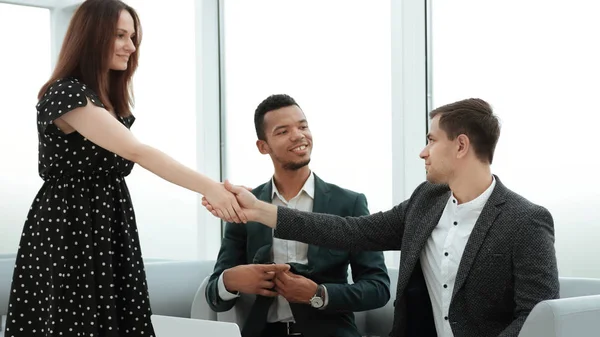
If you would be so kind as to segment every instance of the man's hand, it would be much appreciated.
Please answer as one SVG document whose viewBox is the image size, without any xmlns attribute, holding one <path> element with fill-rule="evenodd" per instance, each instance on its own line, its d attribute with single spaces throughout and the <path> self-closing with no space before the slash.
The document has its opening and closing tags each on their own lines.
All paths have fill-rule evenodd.
<svg viewBox="0 0 600 337">
<path fill-rule="evenodd" d="M 250 294 L 254 294 L 273 297 L 278 295 L 277 292 L 273 291 L 274 285 L 274 281 L 273 280 L 276 274 L 286 272 L 289 270 L 289 265 L 285 264 L 252 264 L 248 265 L 241 265 L 228 269 L 223 272 L 223 282 L 226 289 L 230 292 L 238 292 Z"/>
<path fill-rule="evenodd" d="M 247 221 L 257 221 L 269 227 L 273 228 L 276 226 L 277 218 L 277 206 L 265 203 L 257 199 L 247 188 L 236 185 L 232 185 L 227 179 L 224 183 L 224 187 L 235 196 L 243 214 L 246 218 Z M 227 221 L 230 221 L 219 213 L 207 198 L 203 198 L 202 201 L 203 206 L 215 216 Z"/>
<path fill-rule="evenodd" d="M 302 276 L 294 274 L 288 271 L 277 273 L 275 280 L 275 290 L 290 303 L 300 303 L 309 304 L 311 299 L 315 294 L 317 290 L 317 284 L 311 280 Z"/>
</svg>

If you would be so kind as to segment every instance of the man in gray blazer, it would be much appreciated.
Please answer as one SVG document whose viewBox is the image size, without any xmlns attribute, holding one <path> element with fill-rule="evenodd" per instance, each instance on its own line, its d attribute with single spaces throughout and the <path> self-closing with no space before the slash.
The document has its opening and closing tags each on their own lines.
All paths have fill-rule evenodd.
<svg viewBox="0 0 600 337">
<path fill-rule="evenodd" d="M 497 176 L 492 175 L 490 167 L 500 131 L 499 122 L 488 103 L 479 99 L 468 99 L 443 106 L 432 111 L 428 143 L 419 156 L 425 161 L 427 181 L 418 186 L 409 199 L 388 211 L 357 218 L 300 212 L 260 202 L 244 188 L 225 184 L 235 194 L 249 219 L 277 229 L 274 236 L 336 249 L 357 250 L 401 250 L 393 329 L 389 336 L 428 337 L 432 336 L 457 337 L 517 336 L 530 311 L 540 301 L 559 298 L 559 286 L 554 243 L 553 219 L 549 212 L 505 187 Z"/>
</svg>

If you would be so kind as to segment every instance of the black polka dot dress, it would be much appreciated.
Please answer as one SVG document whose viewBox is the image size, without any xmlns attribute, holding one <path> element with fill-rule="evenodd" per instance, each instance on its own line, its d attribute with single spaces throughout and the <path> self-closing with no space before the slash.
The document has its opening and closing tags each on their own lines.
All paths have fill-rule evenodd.
<svg viewBox="0 0 600 337">
<path fill-rule="evenodd" d="M 60 79 L 52 85 L 37 106 L 37 123 L 39 142 L 39 172 L 44 182 L 31 207 L 23 230 L 14 271 L 5 332 L 5 337 L 54 336 L 118 337 L 125 336 L 155 336 L 150 319 L 151 314 L 144 269 L 132 203 L 124 178 L 132 171 L 133 163 L 94 144 L 76 132 L 65 135 L 52 121 L 72 109 L 91 103 L 103 107 L 96 94 L 77 79 Z M 134 121 L 134 117 L 118 118 L 128 129 Z"/>
</svg>

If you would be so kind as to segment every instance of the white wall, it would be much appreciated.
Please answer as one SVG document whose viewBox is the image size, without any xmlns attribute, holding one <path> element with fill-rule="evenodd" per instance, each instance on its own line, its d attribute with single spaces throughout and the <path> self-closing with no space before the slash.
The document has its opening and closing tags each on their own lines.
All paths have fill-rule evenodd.
<svg viewBox="0 0 600 337">
<path fill-rule="evenodd" d="M 433 95 L 435 107 L 468 97 L 480 97 L 491 103 L 502 120 L 503 127 L 492 169 L 510 189 L 549 209 L 555 220 L 556 246 L 560 276 L 600 277 L 600 264 L 596 261 L 600 253 L 600 182 L 595 175 L 599 165 L 597 128 L 600 123 L 600 112 L 597 105 L 600 73 L 600 52 L 595 41 L 600 30 L 600 4 L 592 1 L 574 0 L 567 3 L 540 0 L 489 2 L 474 0 L 463 0 L 448 2 L 433 2 L 432 13 Z"/>
</svg>

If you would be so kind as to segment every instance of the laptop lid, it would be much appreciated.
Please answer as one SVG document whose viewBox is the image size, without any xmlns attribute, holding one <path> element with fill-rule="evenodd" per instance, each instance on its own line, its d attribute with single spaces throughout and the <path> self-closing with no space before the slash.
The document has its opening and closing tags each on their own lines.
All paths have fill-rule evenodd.
<svg viewBox="0 0 600 337">
<path fill-rule="evenodd" d="M 235 337 L 241 337 L 240 329 L 237 324 L 233 323 L 205 320 L 156 315 L 152 315 L 151 320 L 157 337 L 200 337 L 204 336 Z"/>
</svg>

